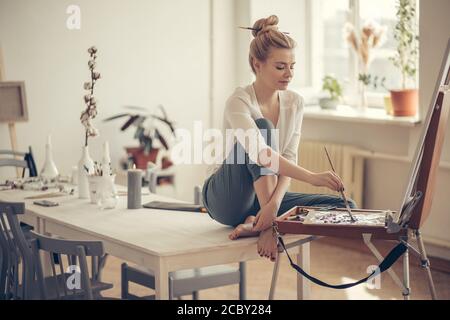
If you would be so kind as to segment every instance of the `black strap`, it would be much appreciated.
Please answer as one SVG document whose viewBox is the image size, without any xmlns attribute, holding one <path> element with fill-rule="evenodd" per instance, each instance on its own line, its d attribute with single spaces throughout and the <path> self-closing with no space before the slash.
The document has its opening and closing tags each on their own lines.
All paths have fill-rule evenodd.
<svg viewBox="0 0 450 320">
<path fill-rule="evenodd" d="M 279 241 L 289 260 L 292 267 L 299 273 L 314 283 L 325 287 L 337 289 L 346 289 L 360 284 L 366 281 L 373 276 L 380 274 L 388 269 L 397 261 L 399 257 L 403 255 L 407 249 L 407 247 L 404 243 L 400 242 L 397 246 L 393 248 L 390 252 L 373 272 L 367 277 L 355 282 L 351 283 L 336 285 L 332 285 L 322 281 L 312 276 L 307 273 L 301 268 L 293 262 L 286 248 L 282 238 L 279 234 L 278 237 Z"/>
</svg>

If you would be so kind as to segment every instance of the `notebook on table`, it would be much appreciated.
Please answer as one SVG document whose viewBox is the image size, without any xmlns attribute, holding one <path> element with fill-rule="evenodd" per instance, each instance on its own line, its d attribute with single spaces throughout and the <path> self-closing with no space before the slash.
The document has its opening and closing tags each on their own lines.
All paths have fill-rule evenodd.
<svg viewBox="0 0 450 320">
<path fill-rule="evenodd" d="M 152 201 L 143 205 L 144 208 L 158 209 L 169 210 L 181 211 L 198 212 L 202 212 L 206 213 L 207 211 L 205 207 L 201 205 L 197 205 L 188 203 L 178 203 L 172 202 L 156 201 Z"/>
</svg>

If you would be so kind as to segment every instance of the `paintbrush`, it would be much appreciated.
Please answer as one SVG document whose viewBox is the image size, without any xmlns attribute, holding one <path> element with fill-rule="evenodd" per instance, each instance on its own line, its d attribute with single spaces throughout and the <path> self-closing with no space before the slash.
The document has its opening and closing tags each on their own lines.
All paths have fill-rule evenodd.
<svg viewBox="0 0 450 320">
<path fill-rule="evenodd" d="M 340 192 L 341 196 L 344 201 L 346 209 L 350 216 L 352 222 L 356 222 L 356 220 L 353 215 L 352 215 L 350 206 L 349 205 L 343 189 L 341 189 Z M 336 173 L 330 157 L 328 152 L 325 146 L 324 147 L 325 151 L 329 162 L 333 172 Z"/>
</svg>

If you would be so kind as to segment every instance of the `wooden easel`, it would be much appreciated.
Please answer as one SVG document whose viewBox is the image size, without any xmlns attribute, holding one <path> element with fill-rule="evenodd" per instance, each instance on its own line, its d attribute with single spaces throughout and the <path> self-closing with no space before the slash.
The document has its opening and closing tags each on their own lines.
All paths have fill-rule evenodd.
<svg viewBox="0 0 450 320">
<path fill-rule="evenodd" d="M 10 138 L 10 140 L 12 151 L 18 151 L 17 140 L 17 136 L 16 131 L 15 122 L 8 122 L 8 127 Z M 4 62 L 2 48 L 0 45 L 0 82 L 5 80 Z M 21 177 L 19 168 L 16 168 L 16 173 L 17 177 Z"/>
<path fill-rule="evenodd" d="M 399 279 L 392 269 L 387 270 L 393 279 L 402 289 L 404 299 L 409 299 L 410 295 L 409 264 L 409 251 L 419 256 L 422 268 L 426 271 L 430 292 L 433 299 L 437 298 L 435 289 L 431 274 L 429 261 L 425 249 L 420 230 L 431 211 L 431 207 L 437 175 L 450 109 L 450 39 L 449 39 L 442 65 L 440 74 L 423 129 L 416 151 L 411 168 L 409 182 L 406 190 L 404 199 L 398 214 L 387 220 L 385 226 L 354 225 L 348 224 L 305 224 L 300 221 L 294 221 L 287 218 L 299 215 L 300 207 L 293 208 L 278 218 L 276 223 L 278 230 L 281 234 L 303 234 L 316 236 L 343 237 L 357 239 L 363 238 L 364 242 L 381 263 L 382 257 L 371 241 L 371 238 L 396 241 L 406 246 L 406 250 L 403 254 L 403 282 Z M 407 241 L 417 239 L 417 249 Z M 271 293 L 275 285 L 276 278 L 274 277 L 272 282 Z M 274 271 L 278 269 L 278 259 Z"/>
</svg>

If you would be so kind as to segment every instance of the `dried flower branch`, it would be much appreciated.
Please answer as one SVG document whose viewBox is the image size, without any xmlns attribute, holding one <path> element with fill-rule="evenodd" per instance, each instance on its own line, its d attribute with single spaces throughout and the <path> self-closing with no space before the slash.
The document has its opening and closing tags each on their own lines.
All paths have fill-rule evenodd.
<svg viewBox="0 0 450 320">
<path fill-rule="evenodd" d="M 385 40 L 385 35 L 388 27 L 379 25 L 377 22 L 370 20 L 365 22 L 363 26 L 359 35 L 356 34 L 355 28 L 351 23 L 347 23 L 344 27 L 344 38 L 350 45 L 353 49 L 357 55 L 362 65 L 364 74 L 367 70 L 371 62 L 370 50 L 374 48 L 382 46 Z"/>
<path fill-rule="evenodd" d="M 351 23 L 347 23 L 344 27 L 344 37 L 345 39 L 353 49 L 357 55 L 360 63 L 360 72 L 357 79 L 362 83 L 363 87 L 362 90 L 365 91 L 364 87 L 369 85 L 373 80 L 375 89 L 378 85 L 378 77 L 373 78 L 368 72 L 370 63 L 372 62 L 371 49 L 382 46 L 384 44 L 387 27 L 379 25 L 376 21 L 369 20 L 364 23 L 358 36 L 355 28 Z M 380 85 L 384 85 L 384 81 Z"/>
<path fill-rule="evenodd" d="M 94 137 L 99 134 L 98 130 L 92 125 L 92 120 L 96 117 L 97 113 L 97 101 L 94 97 L 94 88 L 96 81 L 100 79 L 102 75 L 98 72 L 95 72 L 97 53 L 97 49 L 94 45 L 87 50 L 90 55 L 90 59 L 88 62 L 88 66 L 90 70 L 91 76 L 91 81 L 85 82 L 83 88 L 90 92 L 84 96 L 84 101 L 86 105 L 86 109 L 82 112 L 80 118 L 81 122 L 85 128 L 85 146 L 89 145 L 88 144 L 88 137 Z"/>
</svg>

